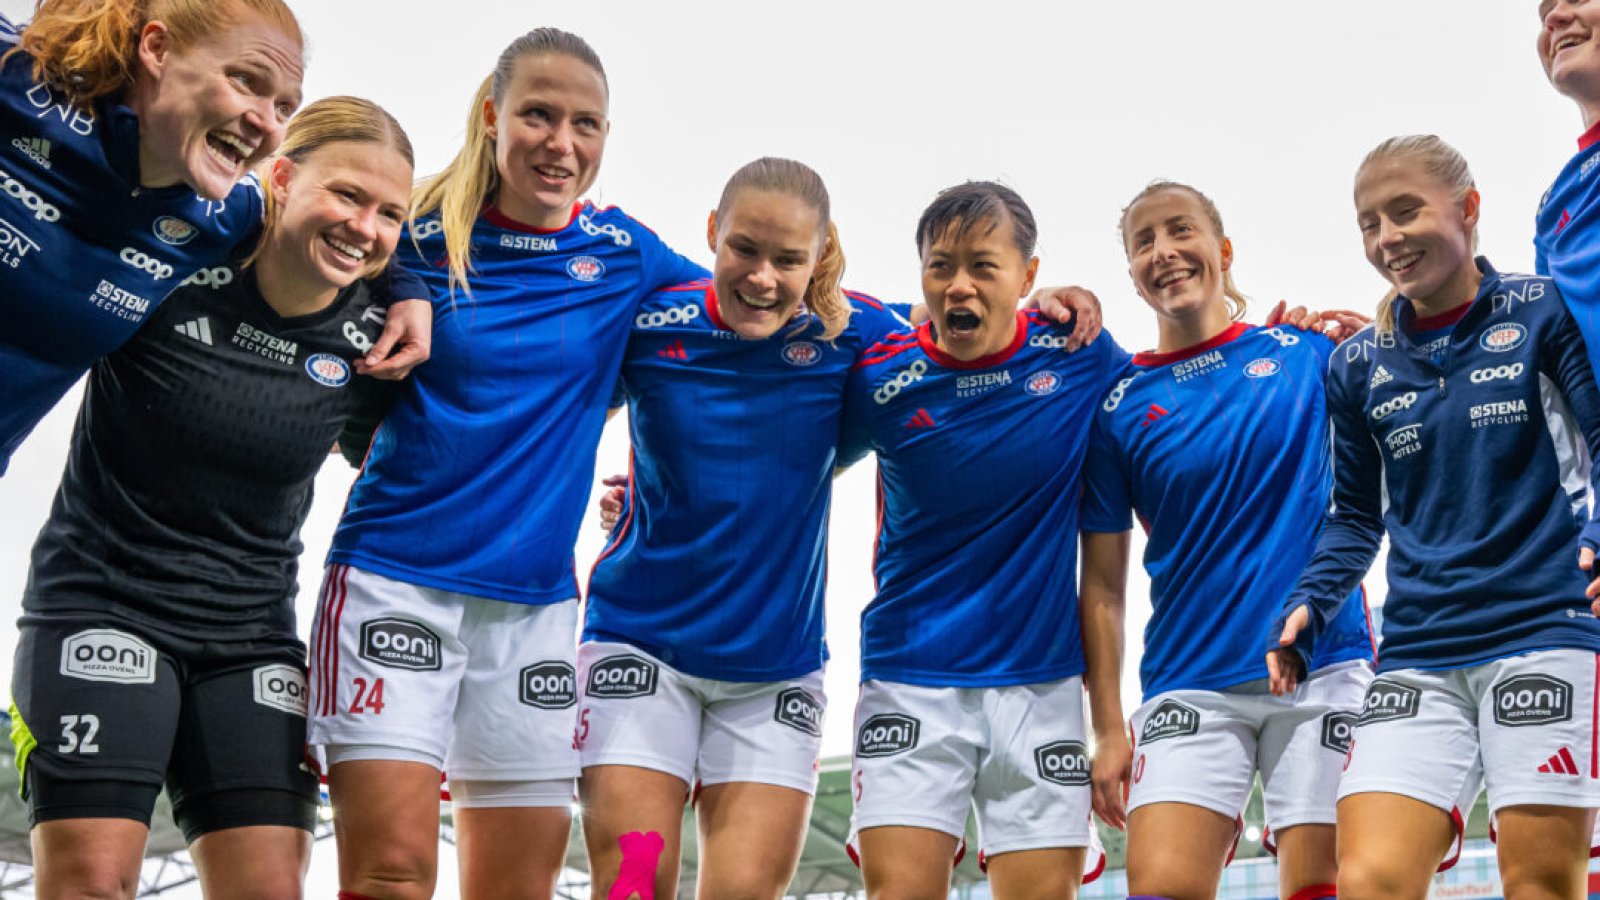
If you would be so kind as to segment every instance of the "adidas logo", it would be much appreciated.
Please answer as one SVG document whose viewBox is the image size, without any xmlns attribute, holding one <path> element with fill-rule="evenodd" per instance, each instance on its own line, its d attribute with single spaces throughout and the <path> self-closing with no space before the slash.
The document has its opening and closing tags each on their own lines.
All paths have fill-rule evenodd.
<svg viewBox="0 0 1600 900">
<path fill-rule="evenodd" d="M 1567 747 L 1562 747 L 1558 752 L 1537 768 L 1538 773 L 1574 776 L 1579 775 L 1579 771 L 1571 752 Z"/>
<path fill-rule="evenodd" d="M 687 359 L 687 354 L 684 346 L 681 340 L 675 340 L 666 347 L 658 351 L 656 355 L 663 358 L 683 361 Z"/>
<path fill-rule="evenodd" d="M 924 408 L 919 408 L 913 416 L 906 422 L 904 427 L 909 430 L 916 430 L 936 427 L 936 422 Z"/>
<path fill-rule="evenodd" d="M 1148 427 L 1165 416 L 1169 415 L 1169 411 L 1159 405 L 1151 403 L 1149 406 L 1146 414 L 1142 422 L 1141 427 Z"/>
<path fill-rule="evenodd" d="M 1369 383 L 1369 389 L 1374 389 L 1393 380 L 1393 376 L 1380 364 L 1374 372 Z"/>
<path fill-rule="evenodd" d="M 174 331 L 212 347 L 213 343 L 208 317 L 203 316 L 197 319 L 174 326 Z"/>
<path fill-rule="evenodd" d="M 1562 232 L 1566 226 L 1570 224 L 1572 218 L 1569 209 L 1563 209 L 1563 212 L 1557 225 L 1555 231 L 1558 234 Z"/>
<path fill-rule="evenodd" d="M 53 167 L 50 158 L 51 141 L 41 138 L 23 138 L 19 137 L 12 140 L 12 146 L 16 148 L 35 163 L 48 171 Z"/>
</svg>

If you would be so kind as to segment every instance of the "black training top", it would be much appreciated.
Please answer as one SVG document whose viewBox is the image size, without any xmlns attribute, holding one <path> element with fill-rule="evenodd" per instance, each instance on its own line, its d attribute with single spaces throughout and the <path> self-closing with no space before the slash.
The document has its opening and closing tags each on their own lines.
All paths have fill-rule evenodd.
<svg viewBox="0 0 1600 900">
<path fill-rule="evenodd" d="M 260 295 L 253 270 L 235 266 L 201 270 L 171 294 L 130 342 L 92 368 L 53 510 L 36 543 L 23 606 L 26 613 L 108 612 L 150 627 L 225 640 L 293 635 L 299 531 L 312 503 L 313 479 L 342 433 L 364 421 L 368 435 L 400 386 L 354 375 L 352 361 L 369 349 L 381 331 L 390 300 L 385 281 L 356 282 L 320 313 L 288 319 L 279 317 Z M 366 445 L 345 455 L 359 462 Z"/>
</svg>

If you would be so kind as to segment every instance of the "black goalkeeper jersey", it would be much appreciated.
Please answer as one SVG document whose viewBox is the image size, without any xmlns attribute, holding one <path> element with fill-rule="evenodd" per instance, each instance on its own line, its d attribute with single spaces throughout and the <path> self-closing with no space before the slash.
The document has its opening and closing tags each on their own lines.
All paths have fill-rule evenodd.
<svg viewBox="0 0 1600 900">
<path fill-rule="evenodd" d="M 252 269 L 224 267 L 200 271 L 173 292 L 127 344 L 92 368 L 53 510 L 35 545 L 23 606 L 26 614 L 109 613 L 168 631 L 222 640 L 292 635 L 301 525 L 311 506 L 315 476 L 342 434 L 369 435 L 400 386 L 355 375 L 353 366 L 380 334 L 389 302 L 385 281 L 359 282 L 341 292 L 329 308 L 309 316 L 281 319 L 260 295 Z M 354 451 L 341 440 L 346 456 L 358 461 L 366 443 Z"/>
</svg>

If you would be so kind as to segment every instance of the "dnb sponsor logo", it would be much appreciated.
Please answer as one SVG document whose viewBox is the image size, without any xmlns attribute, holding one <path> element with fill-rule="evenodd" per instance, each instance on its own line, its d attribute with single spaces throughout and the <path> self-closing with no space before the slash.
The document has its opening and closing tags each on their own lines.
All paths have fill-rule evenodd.
<svg viewBox="0 0 1600 900">
<path fill-rule="evenodd" d="M 1482 335 L 1479 342 L 1483 349 L 1493 352 L 1507 352 L 1515 349 L 1525 342 L 1527 335 L 1527 331 L 1522 325 L 1515 323 L 1504 323 L 1491 328 Z"/>
<path fill-rule="evenodd" d="M 1060 785 L 1071 786 L 1086 785 L 1090 783 L 1090 765 L 1085 745 L 1081 742 L 1067 741 L 1057 741 L 1034 749 L 1034 755 L 1038 774 L 1041 779 Z"/>
<path fill-rule="evenodd" d="M 328 387 L 341 387 L 351 379 L 351 371 L 349 365 L 340 357 L 325 353 L 319 353 L 309 356 L 305 364 L 305 368 L 309 376 L 318 383 Z"/>
<path fill-rule="evenodd" d="M 40 245 L 11 223 L 0 217 L 0 264 L 13 269 L 19 268 L 29 253 L 39 250 Z"/>
<path fill-rule="evenodd" d="M 569 275 L 580 282 L 591 283 L 597 281 L 604 275 L 605 269 L 604 264 L 597 258 L 587 255 L 574 257 L 567 263 L 566 268 Z"/>
<path fill-rule="evenodd" d="M 520 673 L 519 698 L 523 704 L 543 709 L 563 709 L 572 707 L 576 701 L 576 674 L 572 665 L 562 661 L 545 661 L 523 668 Z"/>
<path fill-rule="evenodd" d="M 441 667 L 440 638 L 425 626 L 408 620 L 392 617 L 384 617 L 363 623 L 360 630 L 361 646 L 359 656 L 381 666 L 418 671 L 438 671 Z"/>
<path fill-rule="evenodd" d="M 304 674 L 295 667 L 285 664 L 261 666 L 254 670 L 254 701 L 258 704 L 303 717 L 307 714 L 308 692 Z"/>
<path fill-rule="evenodd" d="M 823 705 L 803 689 L 795 686 L 778 693 L 774 720 L 813 736 L 820 738 L 823 713 Z"/>
<path fill-rule="evenodd" d="M 156 671 L 154 648 L 140 638 L 114 629 L 89 629 L 69 636 L 62 643 L 60 674 L 83 680 L 123 684 L 150 684 L 154 682 Z"/>
<path fill-rule="evenodd" d="M 876 404 L 881 405 L 888 403 L 909 386 L 922 380 L 928 369 L 928 362 L 919 359 L 897 372 L 874 392 L 874 399 Z"/>
<path fill-rule="evenodd" d="M 1047 396 L 1059 390 L 1063 383 L 1062 379 L 1056 372 L 1045 370 L 1031 375 L 1025 383 L 1025 391 L 1029 394 L 1035 396 Z"/>
<path fill-rule="evenodd" d="M 658 668 L 655 663 L 636 655 L 611 656 L 594 664 L 588 672 L 586 691 L 589 696 L 601 698 L 622 699 L 653 695 L 657 688 Z"/>
<path fill-rule="evenodd" d="M 58 101 L 53 90 L 45 84 L 36 84 L 25 93 L 27 101 L 36 111 L 35 116 L 42 119 L 53 112 L 60 121 L 71 131 L 80 136 L 86 137 L 93 133 L 95 119 L 92 113 L 80 109 L 78 105 L 65 98 Z"/>
<path fill-rule="evenodd" d="M 1353 732 L 1358 720 L 1358 715 L 1348 712 L 1330 712 L 1323 716 L 1321 744 L 1326 748 L 1344 755 L 1350 752 L 1353 739 Z"/>
<path fill-rule="evenodd" d="M 872 758 L 892 756 L 915 748 L 918 744 L 920 732 L 920 721 L 904 714 L 890 713 L 873 715 L 862 724 L 857 734 L 856 753 L 857 757 Z"/>
<path fill-rule="evenodd" d="M 1496 724 L 1512 727 L 1533 726 L 1568 721 L 1572 718 L 1572 686 L 1561 679 L 1539 674 L 1517 675 L 1494 686 L 1495 718 Z"/>
<path fill-rule="evenodd" d="M 1252 361 L 1245 366 L 1244 373 L 1249 378 L 1266 378 L 1277 374 L 1282 370 L 1282 365 L 1278 360 L 1270 358 L 1261 358 Z"/>
<path fill-rule="evenodd" d="M 821 358 L 822 353 L 816 344 L 806 341 L 795 341 L 785 345 L 780 354 L 784 362 L 797 367 L 809 367 L 817 363 Z"/>
<path fill-rule="evenodd" d="M 1360 726 L 1380 722 L 1413 718 L 1417 716 L 1420 691 L 1416 688 L 1379 678 L 1371 683 L 1365 696 L 1363 708 L 1356 724 Z"/>
<path fill-rule="evenodd" d="M 191 241 L 198 233 L 198 229 L 190 223 L 172 216 L 161 216 L 153 221 L 152 230 L 155 236 L 164 243 L 173 246 L 181 246 Z"/>
<path fill-rule="evenodd" d="M 1199 712 L 1193 708 L 1174 700 L 1165 700 L 1156 707 L 1142 725 L 1140 735 L 1140 742 L 1145 744 L 1174 737 L 1197 734 L 1199 724 Z"/>
</svg>

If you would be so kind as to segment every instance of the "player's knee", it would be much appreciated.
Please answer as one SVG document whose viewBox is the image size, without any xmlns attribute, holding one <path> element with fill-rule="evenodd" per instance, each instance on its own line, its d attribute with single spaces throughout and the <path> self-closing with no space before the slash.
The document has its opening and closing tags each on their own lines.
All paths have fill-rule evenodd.
<svg viewBox="0 0 1600 900">
<path fill-rule="evenodd" d="M 777 873 L 749 870 L 719 874 L 713 883 L 705 886 L 700 893 L 705 900 L 781 900 L 789 879 L 784 875 Z"/>
<path fill-rule="evenodd" d="M 1346 900 L 1385 899 L 1426 898 L 1432 872 L 1425 873 L 1420 877 L 1398 861 L 1384 858 L 1380 855 L 1367 856 L 1363 855 L 1350 859 L 1341 859 L 1337 884 L 1337 896 Z"/>
<path fill-rule="evenodd" d="M 136 896 L 137 874 L 117 871 L 117 867 L 84 860 L 60 864 L 41 865 L 36 872 L 36 885 L 39 896 L 48 896 L 73 900 L 131 900 Z"/>
<path fill-rule="evenodd" d="M 947 893 L 946 886 L 933 881 L 908 877 L 889 879 L 884 883 L 868 887 L 867 900 L 945 900 Z"/>
<path fill-rule="evenodd" d="M 1584 869 L 1571 866 L 1549 867 L 1510 867 L 1502 869 L 1502 884 L 1504 896 L 1509 900 L 1555 900 L 1584 894 L 1583 888 L 1587 873 Z"/>
<path fill-rule="evenodd" d="M 359 862 L 346 890 L 378 900 L 425 900 L 432 896 L 436 877 L 435 863 L 432 855 L 421 848 L 411 848 L 398 845 L 390 845 L 373 852 L 369 858 Z"/>
</svg>

